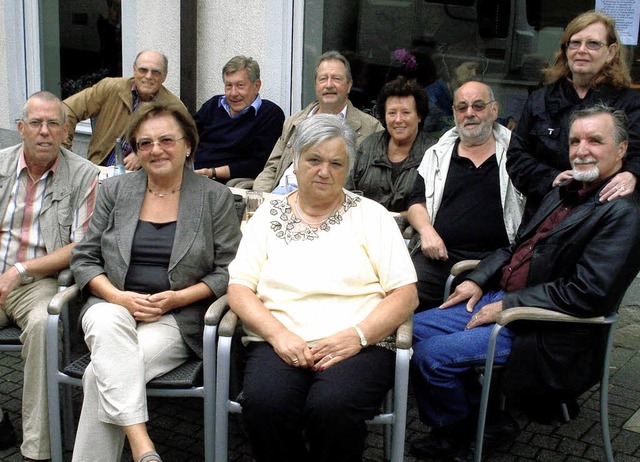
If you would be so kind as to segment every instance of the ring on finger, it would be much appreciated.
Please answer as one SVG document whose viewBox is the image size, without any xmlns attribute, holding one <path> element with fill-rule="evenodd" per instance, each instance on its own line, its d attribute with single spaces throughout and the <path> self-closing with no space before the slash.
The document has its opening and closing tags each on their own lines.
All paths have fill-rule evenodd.
<svg viewBox="0 0 640 462">
<path fill-rule="evenodd" d="M 621 191 L 625 191 L 627 189 L 623 186 L 620 186 L 619 190 Z"/>
<path fill-rule="evenodd" d="M 300 361 L 296 358 L 293 358 L 292 361 L 293 364 L 298 364 L 299 362 Z"/>
<path fill-rule="evenodd" d="M 327 356 L 331 361 L 333 358 L 332 354 L 328 354 Z"/>
</svg>

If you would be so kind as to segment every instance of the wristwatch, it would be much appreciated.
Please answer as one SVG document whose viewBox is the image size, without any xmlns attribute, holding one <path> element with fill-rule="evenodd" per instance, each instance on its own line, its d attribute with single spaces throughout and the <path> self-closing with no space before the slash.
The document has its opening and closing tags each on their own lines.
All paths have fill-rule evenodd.
<svg viewBox="0 0 640 462">
<path fill-rule="evenodd" d="M 215 168 L 211 168 L 211 173 L 212 171 L 210 179 L 215 180 L 216 180 L 216 168 L 214 167 Z"/>
<path fill-rule="evenodd" d="M 366 347 L 368 343 L 366 338 L 364 335 L 363 331 L 356 325 L 355 324 L 354 328 L 358 334 L 360 338 L 360 343 L 362 347 Z"/>
<path fill-rule="evenodd" d="M 18 272 L 20 276 L 21 282 L 22 284 L 26 284 L 30 283 L 34 281 L 34 278 L 29 276 L 26 269 L 22 263 L 18 262 L 16 262 L 13 266 L 15 267 Z"/>
</svg>

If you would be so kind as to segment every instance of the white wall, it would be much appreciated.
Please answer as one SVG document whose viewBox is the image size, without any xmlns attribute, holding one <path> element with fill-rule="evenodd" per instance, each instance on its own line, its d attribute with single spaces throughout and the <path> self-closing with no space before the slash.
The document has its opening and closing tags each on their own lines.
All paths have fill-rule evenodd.
<svg viewBox="0 0 640 462">
<path fill-rule="evenodd" d="M 221 75 L 222 66 L 233 56 L 241 54 L 253 57 L 260 64 L 262 85 L 261 96 L 280 105 L 286 114 L 290 114 L 291 72 L 291 29 L 293 1 L 273 0 L 198 0 L 198 70 L 197 103 L 198 107 L 214 95 L 223 93 L 224 88 Z"/>
<path fill-rule="evenodd" d="M 261 67 L 262 97 L 273 101 L 282 107 L 287 115 L 300 109 L 292 106 L 291 88 L 293 9 L 302 7 L 303 2 L 298 0 L 198 0 L 197 106 L 201 104 L 212 96 L 223 92 L 221 69 L 230 58 L 238 54 L 246 54 L 257 60 Z M 123 42 L 123 75 L 132 75 L 132 63 L 138 51 L 148 48 L 156 49 L 166 54 L 169 60 L 169 72 L 165 85 L 173 92 L 179 96 L 180 68 L 180 0 L 122 0 Z M 24 34 L 20 26 L 23 20 L 22 4 L 33 12 L 38 0 L 3 0 L 0 9 L 0 130 L 15 130 L 14 119 L 18 116 L 17 111 L 27 97 L 25 75 L 30 75 L 28 81 L 38 82 L 38 53 L 33 53 L 35 63 L 24 64 L 30 58 L 23 53 Z M 26 69 L 31 69 L 32 76 Z"/>
<path fill-rule="evenodd" d="M 133 64 L 136 54 L 140 51 L 146 49 L 153 49 L 164 53 L 169 61 L 169 72 L 164 85 L 171 91 L 179 97 L 180 69 L 180 0 L 123 0 L 122 4 L 123 42 L 123 75 L 128 76 L 133 75 Z"/>
<path fill-rule="evenodd" d="M 7 56 L 7 27 L 0 27 L 0 76 L 7 76 L 7 65 L 8 61 Z M 8 98 L 0 96 L 0 127 L 4 128 L 8 128 L 8 117 L 9 115 Z M 8 78 L 0 78 L 0 95 L 8 95 L 9 90 L 8 83 Z M 0 24 L 5 24 L 5 8 L 0 8 Z"/>
</svg>

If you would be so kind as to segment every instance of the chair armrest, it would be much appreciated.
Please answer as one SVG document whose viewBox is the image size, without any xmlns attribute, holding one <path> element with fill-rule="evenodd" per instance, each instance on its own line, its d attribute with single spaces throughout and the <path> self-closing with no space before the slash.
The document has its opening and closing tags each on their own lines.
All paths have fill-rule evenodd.
<svg viewBox="0 0 640 462">
<path fill-rule="evenodd" d="M 75 284 L 69 287 L 58 293 L 50 300 L 48 307 L 48 313 L 54 315 L 59 315 L 64 307 L 79 294 L 79 288 L 77 284 Z"/>
<path fill-rule="evenodd" d="M 58 286 L 66 287 L 70 287 L 74 283 L 74 279 L 73 274 L 69 268 L 62 270 L 58 275 Z"/>
<path fill-rule="evenodd" d="M 412 345 L 413 321 L 413 314 L 411 314 L 398 328 L 396 332 L 396 349 L 410 349 Z"/>
<path fill-rule="evenodd" d="M 410 225 L 409 225 L 403 230 L 401 229 L 404 240 L 405 239 L 411 240 L 417 233 L 415 229 Z"/>
<path fill-rule="evenodd" d="M 480 262 L 480 260 L 462 260 L 454 265 L 451 269 L 450 274 L 455 277 L 465 272 L 473 270 Z"/>
<path fill-rule="evenodd" d="M 226 185 L 229 187 L 233 187 L 250 190 L 253 186 L 254 180 L 253 178 L 235 178 L 228 181 L 227 181 Z"/>
<path fill-rule="evenodd" d="M 514 321 L 524 320 L 535 321 L 544 321 L 561 322 L 591 324 L 605 324 L 608 320 L 603 316 L 584 318 L 573 316 L 537 307 L 513 307 L 500 312 L 497 317 L 496 323 L 504 326 Z"/>
<path fill-rule="evenodd" d="M 238 316 L 232 310 L 228 310 L 220 322 L 218 330 L 219 337 L 231 337 L 234 335 L 238 321 Z"/>
<path fill-rule="evenodd" d="M 205 314 L 205 325 L 214 326 L 219 324 L 220 320 L 225 313 L 229 308 L 227 301 L 227 296 L 223 295 L 212 303 L 207 310 Z"/>
</svg>

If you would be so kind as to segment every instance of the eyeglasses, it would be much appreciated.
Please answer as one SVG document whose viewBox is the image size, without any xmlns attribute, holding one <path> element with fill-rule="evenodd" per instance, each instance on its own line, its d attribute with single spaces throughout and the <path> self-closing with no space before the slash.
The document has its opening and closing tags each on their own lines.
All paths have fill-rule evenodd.
<svg viewBox="0 0 640 462">
<path fill-rule="evenodd" d="M 62 129 L 62 122 L 56 119 L 45 121 L 38 119 L 30 119 L 28 120 L 22 119 L 27 125 L 30 129 L 36 131 L 40 131 L 43 125 L 47 126 L 48 130 L 52 131 L 56 131 Z"/>
<path fill-rule="evenodd" d="M 593 40 L 582 41 L 576 40 L 570 40 L 566 45 L 568 49 L 573 50 L 578 50 L 582 45 L 584 43 L 587 49 L 593 51 L 598 51 L 603 47 L 608 45 L 599 41 Z"/>
<path fill-rule="evenodd" d="M 162 70 L 156 69 L 150 69 L 145 67 L 141 67 L 135 66 L 136 71 L 140 74 L 146 76 L 150 71 L 154 78 L 158 78 L 162 76 L 163 74 Z"/>
<path fill-rule="evenodd" d="M 453 108 L 456 112 L 463 113 L 467 111 L 470 106 L 474 111 L 479 112 L 483 111 L 488 105 L 493 103 L 496 101 L 492 100 L 486 102 L 479 100 L 480 101 L 475 101 L 469 105 L 465 102 L 463 102 L 453 106 Z"/>
<path fill-rule="evenodd" d="M 183 139 L 186 137 L 176 138 L 166 136 L 154 141 L 149 139 L 143 139 L 136 142 L 137 151 L 142 152 L 150 152 L 156 144 L 162 149 L 165 150 L 174 148 L 177 142 L 178 141 Z"/>
</svg>

